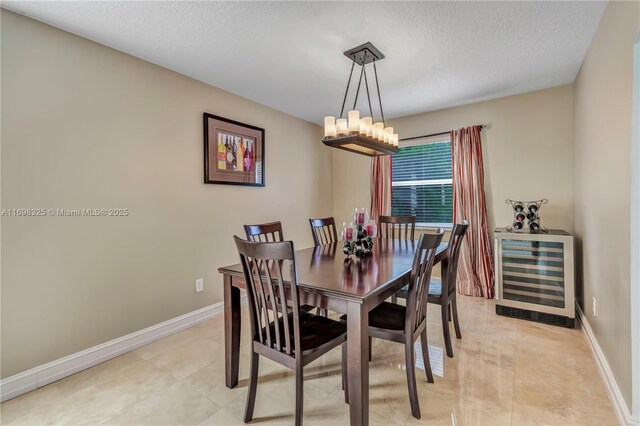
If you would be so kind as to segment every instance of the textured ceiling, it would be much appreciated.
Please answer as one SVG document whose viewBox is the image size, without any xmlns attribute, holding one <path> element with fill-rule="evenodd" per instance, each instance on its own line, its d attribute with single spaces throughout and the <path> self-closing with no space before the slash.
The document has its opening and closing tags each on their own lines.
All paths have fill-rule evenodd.
<svg viewBox="0 0 640 426">
<path fill-rule="evenodd" d="M 551 87 L 573 82 L 607 2 L 212 2 L 34 2 L 2 1 L 2 7 L 15 11 L 309 121 L 321 123 L 323 115 L 338 115 L 351 62 L 341 52 L 370 40 L 387 57 L 377 64 L 385 116 L 391 118 Z M 365 110 L 365 101 L 360 101 L 358 109 Z"/>
</svg>

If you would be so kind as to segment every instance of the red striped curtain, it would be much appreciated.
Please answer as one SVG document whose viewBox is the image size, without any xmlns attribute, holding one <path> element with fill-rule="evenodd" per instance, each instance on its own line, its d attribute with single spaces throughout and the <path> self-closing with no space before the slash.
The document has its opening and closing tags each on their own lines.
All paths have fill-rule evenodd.
<svg viewBox="0 0 640 426">
<path fill-rule="evenodd" d="M 466 219 L 469 223 L 469 227 L 461 247 L 458 270 L 458 292 L 465 295 L 493 298 L 494 292 L 494 266 L 492 249 L 488 225 L 485 200 L 483 163 L 480 126 L 473 126 L 451 131 L 453 174 L 453 223 L 458 223 Z"/>
<path fill-rule="evenodd" d="M 371 199 L 370 218 L 377 223 L 380 215 L 390 215 L 391 205 L 391 163 L 391 155 L 385 155 L 372 158 L 371 191 Z"/>
</svg>

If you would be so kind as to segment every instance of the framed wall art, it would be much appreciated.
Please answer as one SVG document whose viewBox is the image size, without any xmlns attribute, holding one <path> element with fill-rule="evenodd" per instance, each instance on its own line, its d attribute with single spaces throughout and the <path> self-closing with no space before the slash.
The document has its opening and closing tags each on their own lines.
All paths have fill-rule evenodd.
<svg viewBox="0 0 640 426">
<path fill-rule="evenodd" d="M 210 114 L 204 112 L 204 183 L 211 184 L 224 184 L 254 186 L 265 186 L 265 155 L 265 129 Z"/>
</svg>

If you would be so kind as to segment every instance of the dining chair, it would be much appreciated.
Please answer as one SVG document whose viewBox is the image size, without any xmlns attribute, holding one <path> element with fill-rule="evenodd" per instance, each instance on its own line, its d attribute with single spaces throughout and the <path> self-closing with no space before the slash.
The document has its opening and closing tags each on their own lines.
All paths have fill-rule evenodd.
<svg viewBox="0 0 640 426">
<path fill-rule="evenodd" d="M 244 228 L 247 240 L 254 242 L 279 242 L 283 241 L 283 229 L 280 221 L 277 221 L 268 223 L 251 225 L 244 225 Z M 310 311 L 317 307 L 309 305 L 304 305 L 300 308 L 308 313 Z M 317 314 L 327 316 L 327 310 L 318 307 L 316 311 Z"/>
<path fill-rule="evenodd" d="M 315 246 L 324 245 L 330 244 L 338 241 L 338 239 L 335 221 L 333 217 L 326 217 L 328 218 L 309 219 L 310 224 Z"/>
<path fill-rule="evenodd" d="M 461 223 L 455 224 L 452 230 L 447 249 L 446 260 L 442 262 L 442 274 L 441 279 L 432 279 L 429 286 L 428 297 L 428 302 L 440 305 L 444 338 L 447 356 L 454 357 L 452 345 L 449 322 L 453 320 L 455 332 L 458 339 L 462 338 L 460 327 L 457 308 L 456 290 L 457 270 L 458 263 L 461 244 L 468 228 L 468 222 L 464 221 Z M 407 298 L 408 292 L 407 286 L 395 294 L 400 298 Z"/>
<path fill-rule="evenodd" d="M 346 324 L 321 316 L 301 311 L 293 241 L 275 242 L 256 242 L 246 241 L 234 236 L 243 270 L 248 296 L 252 339 L 250 375 L 248 392 L 244 416 L 244 423 L 252 420 L 256 397 L 259 361 L 261 355 L 294 371 L 295 375 L 295 425 L 302 425 L 303 399 L 303 367 L 338 346 L 346 347 Z M 343 376 L 342 381 L 346 383 L 346 352 L 343 348 L 342 372 Z M 291 284 L 285 285 L 284 278 L 287 267 Z"/>
<path fill-rule="evenodd" d="M 413 240 L 415 239 L 415 229 L 416 217 L 412 216 L 379 216 L 378 232 L 380 238 L 394 239 Z M 404 230 L 404 236 L 402 235 Z"/>
<path fill-rule="evenodd" d="M 328 218 L 309 219 L 310 225 L 315 246 L 327 245 L 338 241 L 337 232 L 334 217 L 326 217 Z M 322 308 L 318 308 L 317 314 L 327 316 L 328 314 L 327 309 Z"/>
<path fill-rule="evenodd" d="M 379 216 L 379 220 L 378 229 L 380 238 L 392 239 L 413 240 L 415 239 L 415 229 L 416 217 L 412 216 Z M 397 303 L 397 296 L 395 295 L 391 296 L 391 303 Z M 403 235 L 403 230 L 404 232 L 404 238 Z"/>
<path fill-rule="evenodd" d="M 421 416 L 416 385 L 414 343 L 420 336 L 422 353 L 427 381 L 432 384 L 434 381 L 429 358 L 427 338 L 427 291 L 437 249 L 443 238 L 444 231 L 440 228 L 436 234 L 423 234 L 416 245 L 416 249 L 410 274 L 406 306 L 387 302 L 383 302 L 369 312 L 369 335 L 381 339 L 404 344 L 407 381 L 412 415 L 418 420 Z M 347 316 L 343 315 L 340 319 L 346 322 Z"/>
<path fill-rule="evenodd" d="M 244 228 L 246 236 L 249 241 L 260 242 L 274 242 L 283 241 L 283 231 L 281 221 L 272 222 L 263 224 L 249 225 L 244 225 Z"/>
</svg>

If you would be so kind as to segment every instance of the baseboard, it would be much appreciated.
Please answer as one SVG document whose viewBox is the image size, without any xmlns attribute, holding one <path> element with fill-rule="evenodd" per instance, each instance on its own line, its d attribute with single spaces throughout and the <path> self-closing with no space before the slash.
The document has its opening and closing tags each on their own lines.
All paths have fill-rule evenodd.
<svg viewBox="0 0 640 426">
<path fill-rule="evenodd" d="M 619 424 L 622 425 L 636 426 L 640 425 L 638 416 L 632 416 L 624 398 L 610 368 L 609 364 L 583 312 L 576 302 L 576 314 L 583 330 L 585 338 L 591 350 L 608 395 L 614 409 Z"/>
<path fill-rule="evenodd" d="M 111 359 L 157 340 L 178 332 L 221 314 L 223 310 L 223 302 L 219 302 L 144 329 L 70 355 L 0 380 L 0 403 L 10 399 Z M 241 303 L 246 303 L 246 293 L 241 295 Z"/>
</svg>

